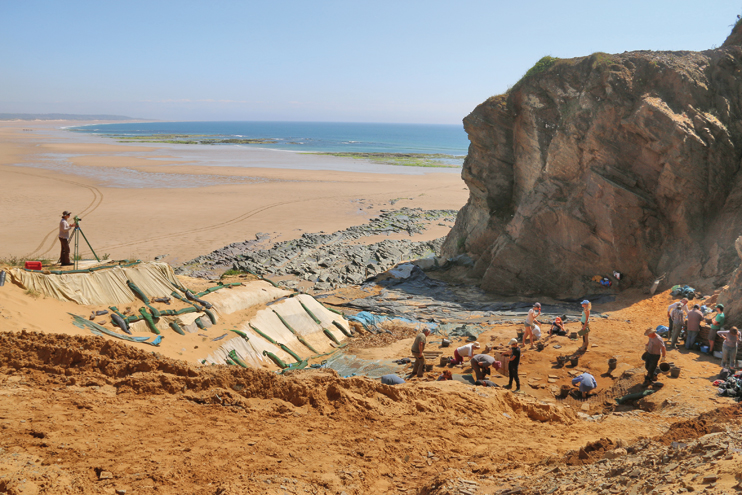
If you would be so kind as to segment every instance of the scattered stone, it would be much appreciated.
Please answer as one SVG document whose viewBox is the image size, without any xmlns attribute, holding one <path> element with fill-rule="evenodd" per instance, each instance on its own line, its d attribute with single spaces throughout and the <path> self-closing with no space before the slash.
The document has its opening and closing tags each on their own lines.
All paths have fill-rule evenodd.
<svg viewBox="0 0 742 495">
<path fill-rule="evenodd" d="M 99 480 L 113 479 L 113 476 L 111 472 L 107 471 L 101 471 L 99 475 Z"/>
</svg>

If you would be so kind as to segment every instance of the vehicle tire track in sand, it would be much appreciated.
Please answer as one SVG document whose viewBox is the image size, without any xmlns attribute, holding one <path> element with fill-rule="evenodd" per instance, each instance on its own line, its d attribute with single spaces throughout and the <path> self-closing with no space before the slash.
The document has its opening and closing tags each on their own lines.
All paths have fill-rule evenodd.
<svg viewBox="0 0 742 495">
<path fill-rule="evenodd" d="M 93 195 L 93 200 L 78 214 L 80 216 L 94 212 L 103 202 L 103 193 L 97 187 L 68 179 L 58 178 L 51 178 L 47 176 L 12 170 L 10 172 L 22 175 L 26 175 L 31 177 L 49 179 L 67 183 L 85 188 L 91 191 Z M 48 233 L 34 250 L 25 256 L 25 258 L 44 255 L 50 252 L 54 247 L 57 239 L 53 239 L 48 248 L 42 252 L 41 251 L 48 240 L 58 229 L 55 228 Z"/>
</svg>

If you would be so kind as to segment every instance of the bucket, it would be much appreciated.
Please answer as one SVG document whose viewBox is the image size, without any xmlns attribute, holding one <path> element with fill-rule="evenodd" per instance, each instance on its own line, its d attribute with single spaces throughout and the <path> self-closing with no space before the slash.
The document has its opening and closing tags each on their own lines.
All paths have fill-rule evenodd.
<svg viewBox="0 0 742 495">
<path fill-rule="evenodd" d="M 426 364 L 425 367 L 425 371 L 428 372 L 432 371 L 433 367 L 433 364 Z"/>
<path fill-rule="evenodd" d="M 609 370 L 613 370 L 616 368 L 617 364 L 617 360 L 616 358 L 612 358 L 608 360 L 608 364 Z"/>
<path fill-rule="evenodd" d="M 700 352 L 704 353 L 704 354 L 708 353 L 709 347 L 707 346 L 701 346 L 700 348 Z"/>
<path fill-rule="evenodd" d="M 517 334 L 517 340 L 520 342 L 522 342 L 523 338 L 523 331 L 518 331 Z"/>
<path fill-rule="evenodd" d="M 538 342 L 536 345 L 536 348 L 538 352 L 543 351 L 545 347 L 543 343 L 542 342 Z"/>
<path fill-rule="evenodd" d="M 678 378 L 680 374 L 680 368 L 678 367 L 672 367 L 670 371 L 670 376 L 673 378 Z"/>
<path fill-rule="evenodd" d="M 440 359 L 439 366 L 443 367 L 449 364 L 449 358 L 447 357 L 441 356 Z"/>
<path fill-rule="evenodd" d="M 486 344 L 484 348 L 483 354 L 488 354 L 492 351 L 492 347 L 490 344 Z"/>
<path fill-rule="evenodd" d="M 570 359 L 570 364 L 574 367 L 578 365 L 579 359 L 578 357 L 573 357 L 571 358 Z"/>
<path fill-rule="evenodd" d="M 441 345 L 441 347 L 449 347 L 451 343 L 451 341 L 446 339 L 443 339 Z"/>
<path fill-rule="evenodd" d="M 557 358 L 557 362 L 559 366 L 563 366 L 565 363 L 567 359 L 567 357 L 565 356 L 558 356 Z"/>
<path fill-rule="evenodd" d="M 669 363 L 664 362 L 659 365 L 660 371 L 664 372 L 668 372 L 670 369 L 671 368 Z"/>
<path fill-rule="evenodd" d="M 571 390 L 571 387 L 568 385 L 562 385 L 560 389 L 560 397 L 565 398 L 567 397 Z"/>
<path fill-rule="evenodd" d="M 571 332 L 569 336 L 569 339 L 574 340 L 576 340 L 578 336 L 577 333 L 578 332 Z"/>
</svg>

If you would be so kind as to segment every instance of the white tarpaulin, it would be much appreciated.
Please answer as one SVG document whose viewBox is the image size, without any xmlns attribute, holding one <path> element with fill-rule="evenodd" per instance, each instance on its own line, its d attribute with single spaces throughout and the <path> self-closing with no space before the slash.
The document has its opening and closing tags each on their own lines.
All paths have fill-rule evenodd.
<svg viewBox="0 0 742 495">
<path fill-rule="evenodd" d="M 42 295 L 63 301 L 74 301 L 81 305 L 120 305 L 133 302 L 138 299 L 126 284 L 128 279 L 136 285 L 149 297 L 167 297 L 174 291 L 177 281 L 170 265 L 156 262 L 143 262 L 132 266 L 117 266 L 110 268 L 105 268 L 85 273 L 46 274 L 39 271 L 28 271 L 18 268 L 12 268 L 9 272 L 14 281 L 26 289 L 32 289 L 41 293 Z"/>
</svg>

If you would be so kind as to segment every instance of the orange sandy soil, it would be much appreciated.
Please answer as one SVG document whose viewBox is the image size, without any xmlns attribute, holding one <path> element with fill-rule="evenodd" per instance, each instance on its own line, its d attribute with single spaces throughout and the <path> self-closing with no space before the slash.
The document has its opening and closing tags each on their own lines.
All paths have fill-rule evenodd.
<svg viewBox="0 0 742 495">
<path fill-rule="evenodd" d="M 366 161 L 328 156 L 295 154 L 243 148 L 239 151 L 250 166 L 210 166 L 198 160 L 184 161 L 172 156 L 172 151 L 159 145 L 110 144 L 103 138 L 75 133 L 64 134 L 56 128 L 65 125 L 81 125 L 85 122 L 0 122 L 0 230 L 4 234 L 0 246 L 0 259 L 12 257 L 57 260 L 59 256 L 58 225 L 62 210 L 67 210 L 83 218 L 82 229 L 98 255 L 108 254 L 113 259 L 135 259 L 150 260 L 159 255 L 168 255 L 165 260 L 175 265 L 229 244 L 255 238 L 256 233 L 269 233 L 275 241 L 297 238 L 305 232 L 332 232 L 365 222 L 386 208 L 417 207 L 428 209 L 461 209 L 468 197 L 468 191 L 459 174 L 450 170 L 401 167 L 416 173 L 412 175 L 393 173 L 400 167 L 373 166 L 382 173 L 299 169 L 308 164 L 316 168 L 341 162 L 349 170 L 366 170 L 369 165 Z M 138 188 L 105 186 L 99 181 L 71 173 L 87 168 L 110 170 L 111 177 L 122 171 L 199 179 L 219 176 L 228 183 L 188 188 Z M 412 240 L 429 240 L 445 236 L 451 228 L 435 225 L 425 232 L 414 236 Z M 202 161 L 221 152 L 238 153 L 234 148 L 214 147 L 198 155 Z M 55 171 L 32 166 L 48 163 L 50 153 L 55 155 L 61 164 Z M 288 160 L 296 169 L 277 167 Z M 83 245 L 84 258 L 92 258 L 88 248 Z M 241 182 L 247 178 L 254 178 L 260 182 Z M 392 207 L 390 200 L 404 197 Z"/>
<path fill-rule="evenodd" d="M 425 379 L 392 388 L 362 377 L 343 379 L 330 370 L 306 370 L 283 376 L 261 370 L 193 365 L 98 337 L 43 334 L 13 331 L 0 333 L 0 493 L 19 494 L 116 493 L 116 489 L 138 494 L 347 493 L 427 493 L 444 478 L 456 476 L 478 481 L 478 493 L 493 493 L 501 487 L 501 474 L 526 474 L 542 462 L 562 463 L 568 451 L 603 438 L 622 443 L 663 435 L 673 423 L 734 403 L 716 397 L 711 382 L 719 370 L 718 361 L 683 351 L 670 351 L 668 360 L 683 368 L 678 380 L 662 376 L 663 389 L 639 402 L 643 411 L 626 405 L 615 408 L 603 393 L 586 402 L 555 400 L 549 387 L 568 383 L 568 368 L 555 368 L 555 356 L 572 352 L 580 345 L 565 338 L 554 339 L 544 352 L 526 351 L 521 364 L 523 394 L 450 382 L 432 382 L 441 368 L 436 367 Z M 644 328 L 662 323 L 670 298 L 667 292 L 648 298 L 637 292 L 624 292 L 617 303 L 594 308 L 610 317 L 593 321 L 590 348 L 576 369 L 592 371 L 604 392 L 615 382 L 605 374 L 610 356 L 620 361 L 614 377 L 640 365 Z M 365 356 L 406 357 L 410 339 L 376 349 L 361 349 Z M 479 340 L 500 343 L 514 335 L 515 326 L 491 328 Z M 554 384 L 546 382 L 550 373 L 559 377 Z M 527 385 L 538 377 L 538 389 Z M 686 435 L 698 436 L 691 427 Z M 552 349 L 555 341 L 564 348 Z M 595 420 L 584 420 L 588 412 Z"/>
</svg>

